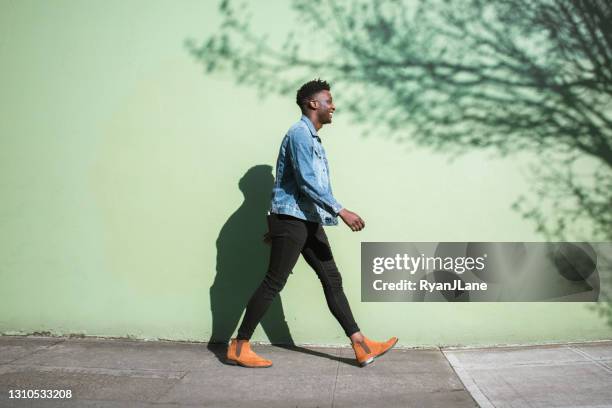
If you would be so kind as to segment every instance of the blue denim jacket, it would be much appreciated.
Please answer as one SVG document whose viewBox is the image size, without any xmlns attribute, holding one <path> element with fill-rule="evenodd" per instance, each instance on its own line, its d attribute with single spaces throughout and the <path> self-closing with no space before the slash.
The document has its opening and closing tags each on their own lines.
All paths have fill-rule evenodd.
<svg viewBox="0 0 612 408">
<path fill-rule="evenodd" d="M 325 151 L 313 124 L 307 116 L 302 115 L 300 121 L 291 126 L 282 141 L 276 165 L 276 175 L 272 193 L 270 212 L 289 215 L 302 219 L 319 223 L 327 226 L 338 225 L 337 214 L 344 207 L 333 197 L 329 174 L 329 169 Z"/>
</svg>

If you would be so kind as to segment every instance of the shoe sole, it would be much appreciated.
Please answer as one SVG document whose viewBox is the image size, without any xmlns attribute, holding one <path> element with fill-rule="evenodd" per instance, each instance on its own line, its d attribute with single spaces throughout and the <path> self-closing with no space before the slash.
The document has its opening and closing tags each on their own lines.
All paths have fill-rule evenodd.
<svg viewBox="0 0 612 408">
<path fill-rule="evenodd" d="M 267 366 L 252 366 L 241 363 L 234 360 L 227 359 L 225 360 L 228 365 L 235 365 L 247 368 L 268 368 L 272 366 L 272 364 L 271 364 Z"/>
<path fill-rule="evenodd" d="M 375 359 L 380 357 L 386 353 L 394 347 L 397 343 L 399 339 L 396 339 L 396 340 L 388 349 L 376 356 L 374 356 L 363 362 L 358 364 L 360 367 L 364 367 L 372 363 Z"/>
</svg>

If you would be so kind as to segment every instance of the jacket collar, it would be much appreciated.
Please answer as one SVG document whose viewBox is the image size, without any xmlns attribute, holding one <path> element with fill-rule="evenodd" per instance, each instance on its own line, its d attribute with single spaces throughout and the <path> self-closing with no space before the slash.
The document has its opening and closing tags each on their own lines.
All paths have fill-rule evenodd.
<svg viewBox="0 0 612 408">
<path fill-rule="evenodd" d="M 311 121 L 306 115 L 302 114 L 301 119 L 301 120 L 305 122 L 308 127 L 310 131 L 311 135 L 319 140 L 319 142 L 321 141 L 320 138 L 317 133 L 312 122 Z"/>
</svg>

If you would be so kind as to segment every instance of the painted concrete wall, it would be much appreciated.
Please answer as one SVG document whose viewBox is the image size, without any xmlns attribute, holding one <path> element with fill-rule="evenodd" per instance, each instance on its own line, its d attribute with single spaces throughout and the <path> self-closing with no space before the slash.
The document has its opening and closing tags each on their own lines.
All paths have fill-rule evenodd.
<svg viewBox="0 0 612 408">
<path fill-rule="evenodd" d="M 201 39 L 217 28 L 216 2 L 157 2 L 2 1 L 0 14 L 0 144 L 0 332 L 6 334 L 39 332 L 205 341 L 233 334 L 249 296 L 265 273 L 268 249 L 261 241 L 278 146 L 285 131 L 300 116 L 292 97 L 271 96 L 262 100 L 252 88 L 236 86 L 229 75 L 206 76 L 184 47 L 186 38 Z M 612 338 L 612 329 L 583 303 L 360 303 L 360 241 L 540 241 L 532 224 L 510 209 L 511 202 L 528 187 L 521 173 L 527 157 L 501 159 L 474 152 L 449 164 L 446 156 L 385 140 L 384 135 L 360 136 L 360 131 L 342 112 L 342 89 L 332 88 L 338 109 L 333 125 L 320 130 L 330 161 L 333 189 L 339 201 L 365 218 L 367 229 L 355 234 L 343 225 L 326 229 L 355 315 L 365 334 L 377 339 L 397 334 L 404 346 L 528 343 Z M 317 277 L 301 259 L 282 293 L 255 334 L 254 340 L 292 340 L 302 343 L 345 344 L 346 340 L 340 327 L 328 311 Z M 292 23 L 285 2 L 268 2 L 255 11 L 255 22 L 263 29 L 282 30 Z M 269 15 L 277 16 L 274 27 L 265 26 Z"/>
</svg>

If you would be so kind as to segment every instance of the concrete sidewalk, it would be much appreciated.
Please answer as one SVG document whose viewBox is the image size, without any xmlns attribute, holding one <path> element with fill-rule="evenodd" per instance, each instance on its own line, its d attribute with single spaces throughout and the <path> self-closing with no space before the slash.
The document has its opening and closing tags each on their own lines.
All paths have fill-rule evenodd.
<svg viewBox="0 0 612 408">
<path fill-rule="evenodd" d="M 587 407 L 593 408 L 612 407 L 612 341 L 604 342 L 578 343 L 560 345 L 506 347 L 463 350 L 442 350 L 467 389 L 482 408 L 503 407 Z"/>
<path fill-rule="evenodd" d="M 352 348 L 254 346 L 255 351 L 275 362 L 273 368 L 249 369 L 223 364 L 224 349 L 200 343 L 151 342 L 89 338 L 80 339 L 21 336 L 0 336 L 0 407 L 7 407 L 203 407 L 478 407 L 612 407 L 612 342 L 550 346 L 473 349 L 394 349 L 369 366 L 360 369 L 355 363 Z M 72 390 L 72 399 L 10 399 L 9 390 Z"/>
</svg>

